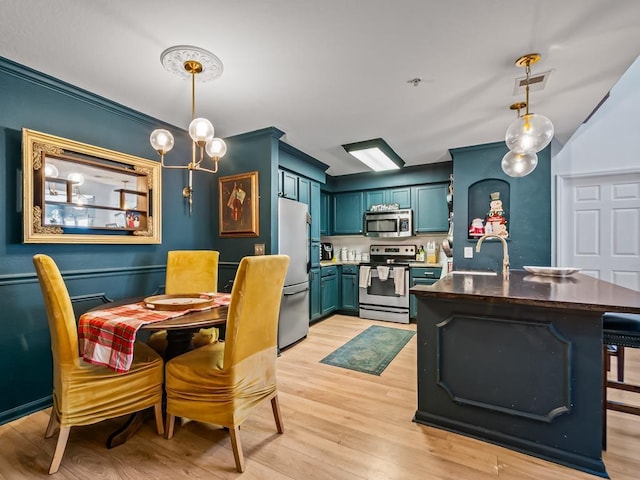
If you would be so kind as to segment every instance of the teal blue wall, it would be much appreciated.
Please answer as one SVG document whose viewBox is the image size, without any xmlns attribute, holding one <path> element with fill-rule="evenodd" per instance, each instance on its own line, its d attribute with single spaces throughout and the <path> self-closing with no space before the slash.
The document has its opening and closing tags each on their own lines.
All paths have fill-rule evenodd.
<svg viewBox="0 0 640 480">
<path fill-rule="evenodd" d="M 51 401 L 51 359 L 48 326 L 39 288 L 31 259 L 36 252 L 53 256 L 62 272 L 78 314 L 99 303 L 104 296 L 114 299 L 151 294 L 162 289 L 164 282 L 166 252 L 175 249 L 208 249 L 221 247 L 217 234 L 217 176 L 201 173 L 194 175 L 194 196 L 193 215 L 189 216 L 182 194 L 187 172 L 166 169 L 162 173 L 163 242 L 159 245 L 48 245 L 22 244 L 21 180 L 19 174 L 22 167 L 21 131 L 23 127 L 150 159 L 158 159 L 148 142 L 149 134 L 154 128 L 165 127 L 175 132 L 176 146 L 166 159 L 169 164 L 190 156 L 190 143 L 186 132 L 0 57 L 0 187 L 4 190 L 3 219 L 0 224 L 0 364 L 4 367 L 0 379 L 0 424 L 49 405 Z M 244 170 L 261 169 L 261 182 L 271 182 L 269 149 L 263 156 L 237 159 L 235 166 L 221 162 L 220 174 L 225 175 Z M 226 266 L 234 273 L 239 256 L 249 249 L 243 247 L 225 255 Z M 236 158 L 240 140 L 231 140 L 228 158 Z M 270 228 L 261 218 L 261 231 L 268 235 Z M 266 170 L 262 176 L 262 168 L 246 163 L 264 162 Z M 268 218 L 269 201 L 265 200 L 264 218 Z M 269 183 L 260 191 L 269 196 Z"/>
<path fill-rule="evenodd" d="M 237 262 L 244 256 L 254 254 L 254 244 L 259 243 L 265 243 L 265 253 L 277 252 L 277 202 L 274 193 L 278 191 L 278 150 L 279 138 L 285 133 L 275 128 L 271 127 L 231 137 L 225 139 L 228 147 L 228 153 L 220 162 L 220 170 L 224 176 L 232 175 L 254 171 L 258 171 L 259 189 L 259 237 L 225 238 L 218 238 L 219 211 L 217 198 L 211 205 L 215 226 L 215 243 L 221 254 L 221 261 Z M 216 183 L 215 190 L 217 195 L 218 189 Z"/>
<path fill-rule="evenodd" d="M 468 240 L 469 216 L 469 187 L 483 180 L 492 179 L 494 184 L 505 182 L 509 190 L 508 210 L 506 213 L 509 233 L 508 244 L 511 268 L 520 270 L 523 265 L 536 265 L 547 266 L 551 264 L 551 194 L 550 151 L 549 147 L 538 153 L 538 166 L 530 175 L 519 178 L 508 177 L 501 169 L 501 159 L 509 151 L 503 141 L 484 145 L 452 149 L 454 181 L 454 269 L 481 269 L 502 270 L 502 243 L 496 240 L 483 242 L 480 253 L 475 252 L 476 239 Z M 477 209 L 488 213 L 490 199 L 488 194 Z M 464 247 L 474 247 L 474 258 L 468 259 L 463 258 Z"/>
</svg>

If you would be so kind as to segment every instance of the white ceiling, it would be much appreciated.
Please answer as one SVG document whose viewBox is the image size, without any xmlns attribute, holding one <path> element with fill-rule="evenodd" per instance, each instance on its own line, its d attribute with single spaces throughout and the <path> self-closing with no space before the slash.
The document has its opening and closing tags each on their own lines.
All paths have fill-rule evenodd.
<svg viewBox="0 0 640 480">
<path fill-rule="evenodd" d="M 0 55 L 185 129 L 191 118 L 189 84 L 164 70 L 158 57 L 165 48 L 181 44 L 194 45 L 213 51 L 224 63 L 224 74 L 217 80 L 196 86 L 197 114 L 212 120 L 218 136 L 225 137 L 270 126 L 286 131 L 284 141 L 327 164 L 333 176 L 368 170 L 343 151 L 340 145 L 382 136 L 410 166 L 449 160 L 448 149 L 503 140 L 507 126 L 517 117 L 507 106 L 524 98 L 513 95 L 514 79 L 525 73 L 513 63 L 522 54 L 539 52 L 543 59 L 531 68 L 533 74 L 551 70 L 545 90 L 531 93 L 531 111 L 543 114 L 554 122 L 557 140 L 563 145 L 640 53 L 640 1 L 636 0 L 319 0 L 234 0 L 230 1 L 182 0 L 178 2 L 163 0 L 3 0 L 0 9 Z M 417 88 L 406 82 L 416 76 L 424 79 Z"/>
</svg>

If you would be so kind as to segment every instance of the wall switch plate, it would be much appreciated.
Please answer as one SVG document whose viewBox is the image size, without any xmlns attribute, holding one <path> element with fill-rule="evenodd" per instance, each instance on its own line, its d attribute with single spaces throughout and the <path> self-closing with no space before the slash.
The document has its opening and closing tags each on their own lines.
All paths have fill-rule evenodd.
<svg viewBox="0 0 640 480">
<path fill-rule="evenodd" d="M 473 258 L 473 247 L 464 247 L 464 258 Z"/>
<path fill-rule="evenodd" d="M 254 247 L 254 255 L 258 256 L 259 255 L 264 255 L 265 253 L 265 244 L 255 244 Z"/>
</svg>

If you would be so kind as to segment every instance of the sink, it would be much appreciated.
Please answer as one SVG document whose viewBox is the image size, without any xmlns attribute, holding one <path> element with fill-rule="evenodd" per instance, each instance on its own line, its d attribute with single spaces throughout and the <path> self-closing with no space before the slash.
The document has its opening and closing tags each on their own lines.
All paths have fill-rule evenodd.
<svg viewBox="0 0 640 480">
<path fill-rule="evenodd" d="M 493 276 L 497 275 L 497 272 L 484 270 L 460 270 L 456 271 L 452 271 L 451 273 L 455 275 L 472 275 L 489 276 Z"/>
</svg>

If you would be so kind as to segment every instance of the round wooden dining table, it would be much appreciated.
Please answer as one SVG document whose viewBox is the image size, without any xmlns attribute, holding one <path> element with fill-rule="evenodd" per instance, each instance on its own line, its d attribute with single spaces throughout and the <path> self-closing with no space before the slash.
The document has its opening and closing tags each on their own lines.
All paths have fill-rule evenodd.
<svg viewBox="0 0 640 480">
<path fill-rule="evenodd" d="M 227 306 L 218 306 L 205 310 L 190 312 L 182 316 L 143 325 L 139 330 L 155 331 L 162 330 L 167 330 L 167 348 L 164 360 L 166 361 L 188 351 L 192 348 L 191 340 L 194 333 L 200 329 L 215 326 L 220 330 L 219 339 L 224 339 L 228 308 Z M 144 412 L 138 412 L 131 415 L 124 425 L 110 435 L 107 441 L 107 448 L 112 448 L 126 442 L 141 426 L 145 417 Z M 88 310 L 93 311 L 106 309 L 124 305 L 142 302 L 145 297 L 137 297 L 106 303 Z"/>
</svg>

